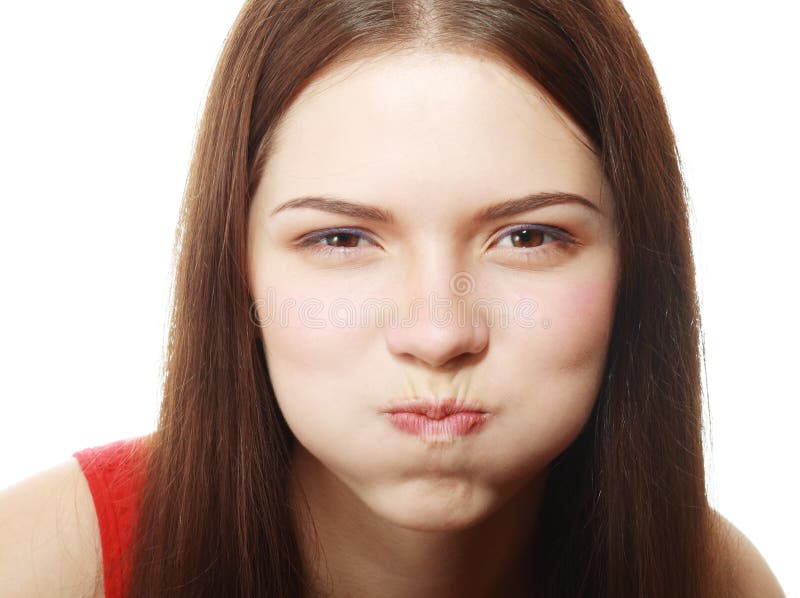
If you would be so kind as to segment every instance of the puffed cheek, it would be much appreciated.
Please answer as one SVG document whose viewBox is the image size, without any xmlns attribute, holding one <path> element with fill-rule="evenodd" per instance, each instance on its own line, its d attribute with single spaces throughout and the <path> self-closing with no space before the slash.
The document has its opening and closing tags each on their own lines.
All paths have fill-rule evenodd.
<svg viewBox="0 0 800 598">
<path fill-rule="evenodd" d="M 611 329 L 613 314 L 613 301 L 614 285 L 603 281 L 573 284 L 549 300 L 546 314 L 541 315 L 549 320 L 549 328 L 547 332 L 558 340 L 557 344 L 566 353 L 572 354 L 573 358 L 578 361 L 603 357 L 606 349 Z"/>
<path fill-rule="evenodd" d="M 602 326 L 606 326 L 611 316 L 613 299 L 615 289 L 613 281 L 599 280 L 595 281 L 578 283 L 567 288 L 563 294 L 558 298 L 560 307 L 570 318 L 596 323 Z"/>
</svg>

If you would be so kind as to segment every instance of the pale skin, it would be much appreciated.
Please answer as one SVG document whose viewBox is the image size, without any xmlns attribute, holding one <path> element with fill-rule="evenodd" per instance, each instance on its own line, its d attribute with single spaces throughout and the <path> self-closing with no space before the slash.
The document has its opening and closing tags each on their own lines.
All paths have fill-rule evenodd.
<svg viewBox="0 0 800 598">
<path fill-rule="evenodd" d="M 471 303 L 481 296 L 500 297 L 507 303 L 530 296 L 537 301 L 536 328 L 445 325 L 423 307 L 410 328 L 334 327 L 321 310 L 322 328 L 313 328 L 295 312 L 289 314 L 291 327 L 264 326 L 263 335 L 276 396 L 295 437 L 293 501 L 301 530 L 317 527 L 321 555 L 307 533 L 301 533 L 303 556 L 311 572 L 314 596 L 522 596 L 527 585 L 525 572 L 536 560 L 523 549 L 532 530 L 547 463 L 576 437 L 595 399 L 610 329 L 617 256 L 610 213 L 613 199 L 604 196 L 598 165 L 574 126 L 535 92 L 535 87 L 494 63 L 461 54 L 420 54 L 387 58 L 305 90 L 284 124 L 281 139 L 254 201 L 249 229 L 250 269 L 254 299 L 275 288 L 278 300 L 316 298 L 325 303 L 344 296 L 357 303 L 372 297 L 390 297 L 403 309 L 427 293 Z M 76 459 L 69 459 L 0 491 L 0 586 L 7 598 L 104 596 L 102 546 L 93 498 Z M 479 434 L 431 444 L 397 432 L 378 413 L 388 399 L 409 395 L 456 396 L 483 402 L 492 413 L 491 425 Z M 741 531 L 712 509 L 722 565 L 743 598 L 786 597 L 762 555 Z M 472 226 L 466 224 L 475 212 L 498 201 L 528 193 L 557 190 L 578 193 L 596 203 L 601 213 L 574 205 L 555 205 Z M 305 194 L 333 194 L 393 211 L 397 220 L 392 226 L 308 209 L 270 213 L 280 202 Z M 307 232 L 340 225 L 369 232 L 374 244 L 361 239 L 346 260 L 301 253 L 290 241 Z M 512 243 L 508 229 L 517 224 L 562 226 L 582 243 L 576 250 L 537 259 L 535 252 L 554 241 L 550 236 Z M 449 284 L 455 273 L 468 273 L 475 284 L 474 294 L 456 295 Z M 300 507 L 308 498 L 311 517 Z M 515 255 L 530 250 L 527 260 Z"/>
<path fill-rule="evenodd" d="M 532 564 L 524 551 L 533 530 L 548 463 L 573 441 L 588 418 L 600 384 L 610 335 L 618 273 L 618 255 L 612 206 L 597 158 L 578 129 L 535 85 L 498 62 L 472 54 L 416 50 L 386 55 L 333 71 L 306 88 L 283 121 L 273 153 L 258 187 L 249 218 L 249 267 L 253 297 L 287 309 L 261 327 L 276 399 L 297 440 L 292 468 L 307 499 L 324 554 L 315 556 L 313 544 L 305 539 L 306 559 L 315 574 L 316 595 L 442 598 L 524 594 Z M 485 404 L 493 419 L 479 434 L 433 443 L 396 431 L 379 413 L 389 399 L 416 396 L 432 398 L 452 396 Z M 390 299 L 411 325 L 404 327 L 359 320 L 359 325 L 336 324 L 329 307 L 336 299 L 357 308 L 372 299 Z M 481 317 L 456 322 L 456 300 L 469 308 L 481 298 L 503 302 L 510 310 L 524 300 L 534 302 L 533 327 Z M 502 201 L 542 192 L 576 193 L 590 203 L 566 202 L 479 222 L 472 220 L 481 210 Z M 393 213 L 390 223 L 303 207 L 275 211 L 283 202 L 303 196 L 337 197 Z M 345 226 L 354 237 L 317 239 L 317 245 L 341 252 L 323 256 L 298 247 L 297 240 Z M 559 250 L 550 234 L 513 237 L 520 224 L 536 231 L 566 230 L 578 243 Z M 431 294 L 452 306 L 452 321 L 438 317 L 426 300 Z M 322 307 L 310 319 L 297 308 L 312 299 Z M 310 522 L 296 488 L 294 500 L 304 530 Z M 462 295 L 457 285 L 465 280 L 473 292 Z"/>
</svg>

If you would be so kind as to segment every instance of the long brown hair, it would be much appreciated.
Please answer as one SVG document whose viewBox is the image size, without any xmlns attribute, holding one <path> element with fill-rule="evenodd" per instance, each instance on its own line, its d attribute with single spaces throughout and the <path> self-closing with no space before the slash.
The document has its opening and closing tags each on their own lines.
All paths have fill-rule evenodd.
<svg viewBox="0 0 800 598">
<path fill-rule="evenodd" d="M 591 416 L 577 440 L 552 463 L 535 540 L 540 589 L 543 596 L 690 597 L 715 595 L 720 589 L 712 573 L 711 517 L 706 495 L 701 426 L 701 332 L 684 185 L 673 132 L 653 67 L 626 10 L 618 0 L 252 0 L 245 3 L 226 39 L 200 125 L 176 238 L 176 264 L 170 331 L 164 367 L 164 395 L 157 429 L 149 439 L 147 474 L 130 558 L 132 565 L 129 596 L 302 597 L 306 584 L 287 497 L 292 435 L 276 403 L 258 329 L 252 318 L 246 255 L 247 216 L 255 188 L 268 158 L 277 123 L 297 94 L 322 71 L 377 53 L 420 46 L 485 52 L 539 83 L 592 141 L 615 200 L 621 267 L 617 306 L 603 381 Z"/>
</svg>

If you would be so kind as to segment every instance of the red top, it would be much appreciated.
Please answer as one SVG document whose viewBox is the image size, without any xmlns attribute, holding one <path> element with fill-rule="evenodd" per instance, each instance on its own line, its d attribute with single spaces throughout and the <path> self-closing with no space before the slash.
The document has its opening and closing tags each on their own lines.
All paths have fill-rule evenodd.
<svg viewBox="0 0 800 598">
<path fill-rule="evenodd" d="M 144 469 L 146 465 L 144 448 L 141 442 L 145 437 L 134 437 L 113 442 L 105 445 L 83 449 L 72 454 L 81 466 L 93 498 L 99 526 L 102 547 L 105 597 L 110 598 L 122 598 L 130 575 L 130 565 L 126 559 L 128 546 L 130 542 L 136 513 L 136 502 L 141 486 L 133 474 Z"/>
</svg>

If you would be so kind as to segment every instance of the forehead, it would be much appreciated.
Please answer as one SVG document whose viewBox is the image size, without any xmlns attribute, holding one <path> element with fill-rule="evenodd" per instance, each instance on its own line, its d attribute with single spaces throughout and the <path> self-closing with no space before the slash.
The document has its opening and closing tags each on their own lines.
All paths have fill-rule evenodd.
<svg viewBox="0 0 800 598">
<path fill-rule="evenodd" d="M 447 204 L 447 197 L 472 202 L 539 191 L 561 190 L 580 194 L 605 204 L 601 170 L 587 138 L 572 120 L 548 99 L 548 95 L 533 81 L 518 74 L 503 63 L 480 54 L 414 49 L 366 58 L 325 72 L 302 91 L 280 122 L 259 188 L 269 205 L 301 194 L 324 193 L 401 206 L 413 198 L 412 207 L 423 201 L 427 208 Z"/>
</svg>

